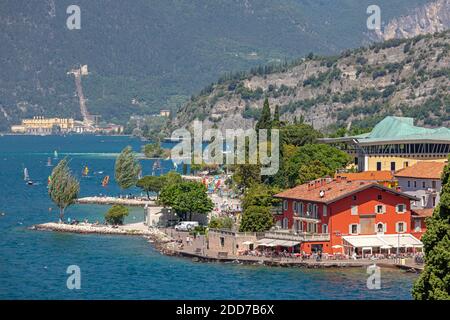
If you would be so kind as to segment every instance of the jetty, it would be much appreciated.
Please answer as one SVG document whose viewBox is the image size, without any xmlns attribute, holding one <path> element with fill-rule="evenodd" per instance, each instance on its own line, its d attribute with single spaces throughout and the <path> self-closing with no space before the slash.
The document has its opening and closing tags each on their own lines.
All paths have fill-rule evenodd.
<svg viewBox="0 0 450 320">
<path fill-rule="evenodd" d="M 118 197 L 100 196 L 94 196 L 90 197 L 77 198 L 76 203 L 81 204 L 89 204 L 112 205 L 117 205 L 134 206 L 139 207 L 152 206 L 156 206 L 155 200 L 151 199 L 149 200 L 145 198 L 122 198 Z"/>
<path fill-rule="evenodd" d="M 115 235 L 142 236 L 159 245 L 173 241 L 169 236 L 158 229 L 146 226 L 143 222 L 123 225 L 115 227 L 109 225 L 85 223 L 71 224 L 50 222 L 48 223 L 38 224 L 29 228 L 33 230 L 48 231 L 67 233 L 90 234 Z"/>
</svg>

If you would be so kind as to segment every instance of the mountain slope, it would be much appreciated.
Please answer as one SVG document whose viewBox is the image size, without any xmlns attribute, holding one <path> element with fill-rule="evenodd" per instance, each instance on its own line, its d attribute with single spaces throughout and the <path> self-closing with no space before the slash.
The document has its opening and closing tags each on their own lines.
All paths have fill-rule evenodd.
<svg viewBox="0 0 450 320">
<path fill-rule="evenodd" d="M 301 56 L 311 51 L 322 54 L 334 54 L 345 48 L 358 47 L 368 39 L 366 32 L 367 7 L 372 0 L 345 0 L 337 1 L 315 0 L 216 0 L 212 1 L 158 0 L 109 1 L 105 0 L 76 0 L 81 9 L 81 30 L 67 30 L 66 25 L 66 9 L 74 1 L 62 0 L 27 1 L 23 0 L 2 0 L 0 4 L 0 104 L 0 130 L 6 130 L 8 125 L 24 117 L 36 115 L 80 117 L 78 100 L 75 94 L 74 78 L 65 73 L 75 66 L 87 64 L 91 74 L 83 79 L 83 88 L 90 114 L 101 114 L 105 120 L 125 122 L 131 114 L 147 114 L 163 108 L 175 108 L 194 93 L 226 71 L 243 70 L 258 65 Z M 383 19 L 387 21 L 406 12 L 406 8 L 422 5 L 427 0 L 381 0 L 377 2 L 383 9 Z"/>
<path fill-rule="evenodd" d="M 205 89 L 201 93 L 180 109 L 172 127 L 186 126 L 196 118 L 203 120 L 205 127 L 234 128 L 248 128 L 253 126 L 263 104 L 263 100 L 268 97 L 272 109 L 279 104 L 283 120 L 290 121 L 302 117 L 317 128 L 325 128 L 329 126 L 347 126 L 350 121 L 355 126 L 363 127 L 371 125 L 386 115 L 400 115 L 414 117 L 422 124 L 429 126 L 450 125 L 450 31 L 437 34 L 417 37 L 409 40 L 393 40 L 373 45 L 369 48 L 363 48 L 345 52 L 337 57 L 307 57 L 291 64 L 255 69 L 247 73 L 235 74 L 222 79 L 216 84 Z"/>
<path fill-rule="evenodd" d="M 411 38 L 419 35 L 440 32 L 444 31 L 450 28 L 450 0 L 435 0 L 423 6 L 415 8 L 412 13 L 393 19 L 384 27 L 382 32 L 378 32 L 378 38 L 382 40 L 388 40 L 396 38 Z"/>
</svg>

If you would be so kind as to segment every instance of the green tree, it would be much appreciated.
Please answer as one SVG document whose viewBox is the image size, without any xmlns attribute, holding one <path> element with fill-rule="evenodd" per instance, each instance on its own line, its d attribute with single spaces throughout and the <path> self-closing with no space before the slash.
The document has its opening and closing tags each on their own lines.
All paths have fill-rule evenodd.
<svg viewBox="0 0 450 320">
<path fill-rule="evenodd" d="M 62 159 L 58 164 L 53 170 L 51 175 L 50 182 L 48 188 L 48 192 L 50 197 L 55 204 L 59 207 L 60 211 L 60 219 L 62 220 L 64 217 L 64 212 L 67 207 L 74 203 L 78 196 L 80 188 L 79 183 L 75 177 L 71 173 L 66 159 Z"/>
<path fill-rule="evenodd" d="M 277 128 L 279 128 L 281 124 L 280 119 L 280 114 L 279 105 L 277 105 L 276 104 L 273 118 L 273 122 L 272 127 Z"/>
<path fill-rule="evenodd" d="M 243 213 L 240 225 L 239 232 L 261 232 L 269 230 L 274 224 L 273 217 L 269 208 L 260 206 L 250 206 Z"/>
<path fill-rule="evenodd" d="M 166 174 L 162 176 L 164 180 L 164 186 L 170 185 L 177 184 L 181 183 L 183 181 L 181 175 L 178 173 L 174 171 L 171 171 Z"/>
<path fill-rule="evenodd" d="M 283 188 L 292 187 L 301 182 L 306 180 L 299 175 L 303 174 L 304 175 L 317 177 L 317 173 L 323 174 L 323 176 L 334 176 L 336 170 L 347 166 L 350 161 L 350 156 L 344 152 L 332 146 L 324 144 L 308 144 L 294 149 L 289 146 L 283 146 L 283 157 L 281 163 L 280 169 L 275 179 L 278 185 Z M 319 165 L 319 169 L 313 167 Z"/>
<path fill-rule="evenodd" d="M 322 134 L 316 130 L 312 126 L 305 124 L 295 124 L 293 125 L 289 125 L 281 128 L 280 133 L 280 139 L 282 144 L 292 145 L 297 146 L 302 146 L 308 144 L 316 143 L 317 139 L 322 137 Z"/>
<path fill-rule="evenodd" d="M 422 238 L 424 246 L 425 258 L 425 268 L 414 284 L 412 292 L 414 299 L 419 300 L 450 300 L 450 206 L 450 165 L 446 165 L 442 177 L 442 188 L 440 196 L 440 201 L 434 211 L 432 217 L 426 219 L 427 229 Z"/>
<path fill-rule="evenodd" d="M 117 158 L 115 164 L 115 179 L 122 190 L 123 189 L 127 189 L 131 187 L 136 185 L 138 178 L 139 173 L 141 169 L 140 165 L 137 161 L 130 146 L 125 147 Z"/>
<path fill-rule="evenodd" d="M 182 182 L 177 184 L 170 184 L 165 186 L 161 191 L 159 200 L 163 205 L 171 207 L 177 214 L 180 218 L 185 219 L 188 217 L 191 221 L 193 213 L 206 214 L 210 212 L 214 207 L 213 203 L 207 194 L 207 189 L 203 184 L 195 182 Z"/>
<path fill-rule="evenodd" d="M 257 123 L 256 124 L 256 130 L 258 133 L 259 129 L 271 129 L 271 122 L 272 124 L 270 108 L 268 98 L 265 98 L 261 115 Z"/>
<path fill-rule="evenodd" d="M 256 183 L 261 183 L 261 170 L 260 165 L 252 164 L 240 164 L 233 167 L 234 172 L 233 175 L 233 180 L 236 185 L 239 189 L 245 189 Z"/>
<path fill-rule="evenodd" d="M 298 179 L 296 180 L 296 184 L 303 184 L 310 181 L 327 176 L 333 176 L 335 172 L 331 170 L 326 166 L 319 160 L 313 160 L 313 162 L 309 164 L 304 164 L 300 166 L 299 170 Z"/>
<path fill-rule="evenodd" d="M 277 187 L 269 186 L 265 184 L 258 183 L 253 185 L 246 189 L 244 195 L 242 199 L 242 207 L 244 211 L 248 208 L 254 206 L 260 206 L 270 208 L 275 205 L 279 203 L 280 200 L 273 197 L 277 192 L 278 194 L 281 190 Z"/>
<path fill-rule="evenodd" d="M 129 213 L 129 209 L 126 207 L 122 205 L 113 205 L 108 211 L 105 215 L 105 218 L 106 222 L 115 225 L 122 225 L 124 221 L 124 219 Z"/>
<path fill-rule="evenodd" d="M 149 200 L 150 196 L 149 194 L 150 192 L 154 192 L 158 195 L 156 196 L 159 197 L 159 193 L 163 187 L 166 181 L 165 177 L 163 176 L 145 176 L 137 181 L 136 186 L 141 189 L 147 193 L 147 197 Z"/>
</svg>

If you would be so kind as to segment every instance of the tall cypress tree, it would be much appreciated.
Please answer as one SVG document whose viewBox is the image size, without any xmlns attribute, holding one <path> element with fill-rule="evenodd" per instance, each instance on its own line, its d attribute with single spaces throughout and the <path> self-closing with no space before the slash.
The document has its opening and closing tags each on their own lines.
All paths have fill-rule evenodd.
<svg viewBox="0 0 450 320">
<path fill-rule="evenodd" d="M 271 115 L 269 103 L 268 98 L 265 98 L 263 107 L 260 118 L 259 119 L 256 125 L 256 131 L 258 132 L 259 129 L 271 129 Z"/>
<path fill-rule="evenodd" d="M 116 160 L 115 165 L 115 179 L 122 190 L 123 189 L 127 189 L 135 185 L 136 185 L 141 168 L 134 155 L 130 146 L 125 147 L 121 153 Z"/>
<path fill-rule="evenodd" d="M 278 128 L 280 125 L 280 114 L 279 105 L 276 105 L 275 108 L 273 119 L 273 123 L 272 127 Z"/>
<path fill-rule="evenodd" d="M 416 281 L 412 293 L 415 300 L 450 300 L 450 165 L 446 165 L 442 177 L 442 188 L 440 196 L 440 201 L 433 213 L 432 217 L 427 219 L 427 229 L 422 238 L 425 254 L 425 266 L 424 270 Z"/>
</svg>

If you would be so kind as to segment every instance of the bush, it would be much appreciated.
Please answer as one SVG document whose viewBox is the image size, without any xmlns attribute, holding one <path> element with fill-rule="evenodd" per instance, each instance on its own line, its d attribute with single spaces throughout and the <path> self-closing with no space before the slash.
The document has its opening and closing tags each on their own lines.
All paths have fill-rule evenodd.
<svg viewBox="0 0 450 320">
<path fill-rule="evenodd" d="M 225 216 L 223 217 L 212 217 L 209 223 L 208 227 L 211 229 L 229 229 L 231 230 L 233 228 L 234 222 L 232 218 Z"/>
<path fill-rule="evenodd" d="M 108 211 L 105 216 L 105 218 L 106 222 L 115 225 L 122 225 L 125 217 L 128 216 L 129 212 L 128 208 L 122 205 L 113 205 Z"/>
</svg>

